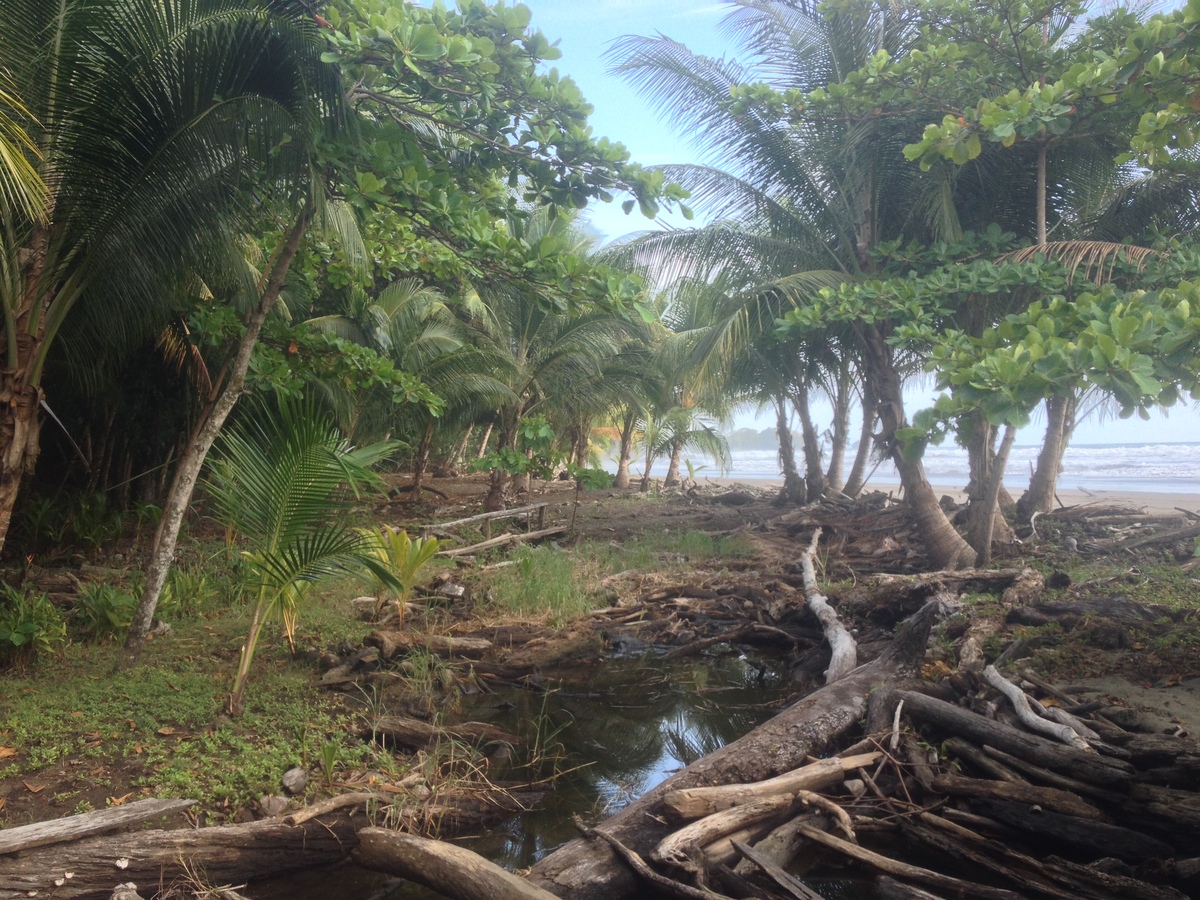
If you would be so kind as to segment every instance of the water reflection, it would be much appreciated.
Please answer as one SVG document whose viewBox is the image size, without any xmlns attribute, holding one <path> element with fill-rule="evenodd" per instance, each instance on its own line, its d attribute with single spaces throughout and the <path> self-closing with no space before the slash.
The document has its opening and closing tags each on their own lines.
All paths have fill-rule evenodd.
<svg viewBox="0 0 1200 900">
<path fill-rule="evenodd" d="M 552 767 L 564 772 L 537 808 L 458 842 L 509 869 L 525 868 L 578 835 L 570 817 L 575 813 L 594 823 L 624 807 L 689 763 L 741 737 L 774 714 L 771 703 L 791 694 L 795 686 L 789 682 L 786 660 L 751 658 L 736 651 L 715 652 L 698 659 L 667 662 L 651 655 L 608 659 L 546 674 L 544 694 L 515 686 L 465 698 L 458 719 L 489 722 L 522 737 L 527 747 L 538 747 L 545 760 L 539 772 L 547 775 Z M 255 885 L 251 897 L 294 900 L 394 900 L 438 897 L 426 889 L 346 864 Z M 531 777 L 528 771 L 492 771 L 496 779 Z"/>
<path fill-rule="evenodd" d="M 463 712 L 464 717 L 486 719 L 533 742 L 537 723 L 553 736 L 542 744 L 560 744 L 558 768 L 568 771 L 538 808 L 471 842 L 471 848 L 509 868 L 525 868 L 577 834 L 570 817 L 574 812 L 593 822 L 611 815 L 691 762 L 742 736 L 775 713 L 769 704 L 791 692 L 783 661 L 751 661 L 741 654 L 729 653 L 722 656 L 670 663 L 654 658 L 607 660 L 557 674 L 546 683 L 557 686 L 544 696 L 514 689 L 474 698 Z"/>
</svg>

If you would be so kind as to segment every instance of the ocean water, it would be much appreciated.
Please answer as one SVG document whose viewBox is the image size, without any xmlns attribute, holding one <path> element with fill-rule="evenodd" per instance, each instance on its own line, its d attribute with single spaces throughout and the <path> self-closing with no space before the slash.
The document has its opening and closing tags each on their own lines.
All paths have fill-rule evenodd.
<svg viewBox="0 0 1200 900">
<path fill-rule="evenodd" d="M 1179 493 L 1200 493 L 1200 443 L 1147 443 L 1143 444 L 1098 444 L 1069 446 L 1064 458 L 1064 469 L 1058 480 L 1058 488 L 1069 489 Z M 928 448 L 923 461 L 930 484 L 962 488 L 968 481 L 968 461 L 965 449 L 949 443 Z M 776 479 L 781 475 L 775 451 L 742 450 L 732 453 L 732 467 L 723 477 L 746 481 Z M 1012 448 L 1004 480 L 1009 490 L 1024 490 L 1041 445 L 1027 445 Z M 890 462 L 883 462 L 871 478 L 872 484 L 899 484 L 899 478 Z M 698 469 L 697 478 L 721 476 L 721 470 L 710 459 L 694 454 L 691 461 Z M 666 472 L 667 460 L 658 460 L 651 474 L 660 478 Z M 847 451 L 846 469 L 853 463 L 854 447 Z M 641 471 L 635 462 L 634 471 Z"/>
</svg>

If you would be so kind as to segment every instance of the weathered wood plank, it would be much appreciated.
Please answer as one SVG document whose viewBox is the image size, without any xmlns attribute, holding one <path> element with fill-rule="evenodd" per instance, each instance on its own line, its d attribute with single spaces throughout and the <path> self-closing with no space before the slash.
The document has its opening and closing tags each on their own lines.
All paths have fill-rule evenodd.
<svg viewBox="0 0 1200 900">
<path fill-rule="evenodd" d="M 190 800 L 152 799 L 134 801 L 118 807 L 89 812 L 49 821 L 0 830 L 0 855 L 81 839 L 175 814 L 193 806 L 198 801 Z"/>
</svg>

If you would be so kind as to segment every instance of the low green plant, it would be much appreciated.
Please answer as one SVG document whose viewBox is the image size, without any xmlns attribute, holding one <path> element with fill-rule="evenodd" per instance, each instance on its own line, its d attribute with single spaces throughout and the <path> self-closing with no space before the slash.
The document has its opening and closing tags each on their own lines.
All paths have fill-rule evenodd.
<svg viewBox="0 0 1200 900">
<path fill-rule="evenodd" d="M 320 759 L 322 771 L 328 788 L 332 788 L 334 775 L 341 760 L 342 745 L 338 741 L 330 740 L 322 743 L 320 750 Z"/>
<path fill-rule="evenodd" d="M 93 582 L 83 586 L 76 600 L 72 616 L 73 622 L 79 633 L 88 638 L 106 639 L 129 630 L 137 605 L 137 598 L 131 593 L 109 583 Z"/>
<path fill-rule="evenodd" d="M 491 585 L 492 602 L 499 610 L 518 615 L 548 615 L 555 624 L 562 624 L 588 612 L 592 607 L 591 596 L 577 577 L 576 564 L 571 556 L 552 547 L 523 547 L 514 552 L 511 558 L 514 565 L 498 571 Z"/>
<path fill-rule="evenodd" d="M 81 496 L 69 515 L 69 524 L 74 537 L 95 551 L 119 537 L 121 533 L 123 524 L 122 516 L 119 510 L 110 507 L 107 496 L 103 491 Z"/>
<path fill-rule="evenodd" d="M 285 400 L 275 410 L 264 404 L 236 430 L 224 437 L 219 451 L 211 461 L 210 491 L 219 520 L 254 546 L 241 554 L 255 599 L 252 617 L 228 704 L 229 714 L 240 715 L 251 664 L 268 617 L 278 613 L 293 651 L 297 612 L 313 583 L 341 574 L 369 569 L 386 583 L 396 578 L 364 550 L 362 533 L 349 527 L 347 520 L 353 497 L 361 487 L 379 484 L 370 467 L 396 449 L 393 441 L 353 449 L 333 425 L 309 403 Z"/>
<path fill-rule="evenodd" d="M 410 538 L 406 530 L 383 526 L 382 531 L 364 530 L 365 545 L 364 552 L 373 557 L 393 578 L 389 585 L 375 574 L 375 570 L 368 570 L 367 574 L 375 590 L 376 601 L 376 616 L 380 613 L 389 593 L 396 604 L 402 628 L 404 611 L 415 587 L 419 572 L 435 558 L 440 543 L 437 538 Z"/>
<path fill-rule="evenodd" d="M 205 610 L 215 605 L 220 593 L 214 580 L 203 571 L 194 571 L 177 567 L 170 570 L 158 607 L 159 611 L 173 612 L 181 616 L 190 617 L 197 617 Z"/>
<path fill-rule="evenodd" d="M 14 665 L 20 667 L 27 665 L 39 656 L 52 652 L 66 641 L 66 626 L 62 616 L 44 593 L 27 591 L 5 585 L 0 592 L 0 665 Z"/>
</svg>

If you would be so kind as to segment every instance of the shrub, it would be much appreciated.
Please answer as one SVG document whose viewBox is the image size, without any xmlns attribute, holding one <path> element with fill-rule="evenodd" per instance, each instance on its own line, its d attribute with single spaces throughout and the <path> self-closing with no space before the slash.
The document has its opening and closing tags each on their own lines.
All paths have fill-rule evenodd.
<svg viewBox="0 0 1200 900">
<path fill-rule="evenodd" d="M 66 628 L 62 616 L 44 593 L 30 593 L 5 585 L 0 592 L 0 665 L 25 666 L 41 654 L 51 652 L 66 640 Z"/>
<path fill-rule="evenodd" d="M 137 598 L 127 591 L 107 583 L 91 583 L 84 586 L 75 602 L 73 617 L 79 632 L 90 638 L 108 638 L 127 631 L 131 625 L 137 605 Z"/>
</svg>

